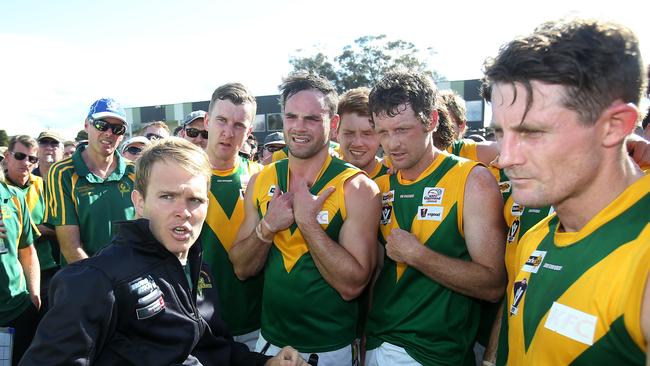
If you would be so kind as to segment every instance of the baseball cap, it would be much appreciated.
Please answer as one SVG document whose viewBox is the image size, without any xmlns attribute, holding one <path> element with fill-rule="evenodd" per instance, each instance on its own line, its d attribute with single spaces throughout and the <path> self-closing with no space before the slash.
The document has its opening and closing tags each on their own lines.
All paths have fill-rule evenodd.
<svg viewBox="0 0 650 366">
<path fill-rule="evenodd" d="M 264 146 L 271 144 L 280 144 L 285 145 L 284 137 L 282 132 L 275 132 L 266 136 L 264 140 Z"/>
<path fill-rule="evenodd" d="M 207 113 L 205 111 L 201 110 L 196 110 L 198 111 L 193 111 L 186 115 L 183 119 L 181 125 L 185 126 L 193 122 L 194 120 L 205 117 Z"/>
<path fill-rule="evenodd" d="M 62 143 L 64 140 L 58 133 L 54 131 L 47 130 L 40 133 L 36 140 L 39 141 L 43 139 L 48 138 L 56 141 Z"/>
<path fill-rule="evenodd" d="M 112 117 L 118 119 L 127 124 L 126 115 L 124 110 L 118 102 L 111 98 L 101 98 L 93 103 L 90 108 L 87 118 L 100 119 L 106 117 Z"/>
<path fill-rule="evenodd" d="M 136 143 L 144 143 L 142 144 L 147 145 L 151 144 L 151 141 L 144 136 L 134 136 L 125 141 L 123 145 L 122 144 L 121 152 L 124 153 L 124 152 L 131 144 Z"/>
</svg>

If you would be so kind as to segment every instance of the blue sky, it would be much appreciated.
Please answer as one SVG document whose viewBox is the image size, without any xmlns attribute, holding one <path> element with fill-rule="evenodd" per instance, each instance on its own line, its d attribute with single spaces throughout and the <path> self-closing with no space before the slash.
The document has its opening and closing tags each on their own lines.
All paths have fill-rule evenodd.
<svg viewBox="0 0 650 366">
<path fill-rule="evenodd" d="M 237 81 L 244 83 L 257 95 L 275 94 L 281 79 L 290 69 L 287 59 L 299 49 L 321 50 L 332 57 L 359 36 L 385 34 L 390 38 L 411 41 L 421 49 L 432 47 L 438 52 L 429 58 L 429 64 L 451 80 L 478 78 L 483 60 L 497 51 L 499 46 L 517 35 L 528 33 L 542 21 L 572 14 L 582 14 L 618 20 L 638 32 L 645 61 L 650 62 L 650 28 L 638 1 L 627 0 L 617 1 L 547 0 L 534 7 L 521 1 L 467 1 L 445 2 L 402 0 L 347 1 L 331 0 L 325 2 L 281 0 L 267 1 L 138 1 L 134 0 L 94 1 L 67 0 L 63 1 L 3 0 L 0 4 L 0 109 L 2 115 L 0 126 L 11 134 L 24 133 L 36 136 L 43 128 L 55 128 L 71 139 L 82 126 L 89 106 L 97 97 L 112 96 L 127 106 L 155 105 L 208 99 L 215 87 L 226 82 Z"/>
</svg>

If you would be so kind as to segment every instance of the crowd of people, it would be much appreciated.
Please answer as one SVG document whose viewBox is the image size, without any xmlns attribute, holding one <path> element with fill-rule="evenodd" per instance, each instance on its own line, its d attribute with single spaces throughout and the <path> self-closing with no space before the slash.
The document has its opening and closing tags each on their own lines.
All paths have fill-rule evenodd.
<svg viewBox="0 0 650 366">
<path fill-rule="evenodd" d="M 2 210 L 0 229 L 0 326 L 13 328 L 13 365 L 177 365 L 520 365 L 645 364 L 650 361 L 650 149 L 647 112 L 640 109 L 650 76 L 641 59 L 637 37 L 623 25 L 597 20 L 575 19 L 543 23 L 530 35 L 512 40 L 485 62 L 482 95 L 490 105 L 496 141 L 465 137 L 467 124 L 464 99 L 451 90 L 438 91 L 427 75 L 407 70 L 390 71 L 371 88 L 356 88 L 339 95 L 331 83 L 317 74 L 292 72 L 279 87 L 284 131 L 269 133 L 260 144 L 252 132 L 257 105 L 253 93 L 241 83 L 227 83 L 214 90 L 207 111 L 191 111 L 173 131 L 162 121 L 146 123 L 135 136 L 125 138 L 130 123 L 119 103 L 108 97 L 93 102 L 84 122 L 87 140 L 71 144 L 54 131 L 12 137 L 3 155 L 0 191 Z"/>
</svg>

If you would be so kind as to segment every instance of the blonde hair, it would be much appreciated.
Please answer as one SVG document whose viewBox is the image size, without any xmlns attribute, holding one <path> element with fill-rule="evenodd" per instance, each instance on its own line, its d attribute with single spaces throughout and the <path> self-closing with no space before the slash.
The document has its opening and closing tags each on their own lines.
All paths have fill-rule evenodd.
<svg viewBox="0 0 650 366">
<path fill-rule="evenodd" d="M 141 193 L 143 197 L 146 197 L 146 193 L 152 168 L 155 163 L 163 161 L 172 162 L 176 163 L 191 174 L 205 176 L 209 188 L 212 173 L 211 168 L 207 154 L 199 147 L 181 138 L 175 137 L 171 137 L 164 139 L 156 140 L 146 147 L 141 156 L 136 163 L 135 190 Z"/>
</svg>

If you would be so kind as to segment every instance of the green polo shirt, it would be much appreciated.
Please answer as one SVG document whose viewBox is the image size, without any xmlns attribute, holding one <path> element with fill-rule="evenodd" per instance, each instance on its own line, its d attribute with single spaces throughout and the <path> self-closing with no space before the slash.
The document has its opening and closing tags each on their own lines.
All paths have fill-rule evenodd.
<svg viewBox="0 0 650 366">
<path fill-rule="evenodd" d="M 34 225 L 39 225 L 43 224 L 45 212 L 45 203 L 43 181 L 41 177 L 31 174 L 25 186 L 21 187 L 10 180 L 5 173 L 7 183 L 19 190 L 23 193 Z M 44 240 L 35 243 L 41 271 L 50 269 L 57 266 L 52 254 L 52 247 L 50 241 Z"/>
<path fill-rule="evenodd" d="M 134 165 L 115 152 L 114 158 L 118 161 L 114 171 L 105 179 L 98 177 L 89 170 L 81 155 L 86 147 L 82 146 L 69 158 L 60 161 L 52 165 L 48 173 L 46 188 L 47 205 L 46 214 L 46 222 L 55 226 L 75 225 L 79 226 L 82 248 L 90 257 L 108 244 L 113 234 L 113 222 L 134 219 L 135 211 L 131 199 L 135 176 Z M 61 257 L 61 263 L 65 265 L 65 260 Z"/>
<path fill-rule="evenodd" d="M 34 238 L 34 230 L 24 196 L 19 190 L 0 182 L 0 207 L 2 214 L 2 219 L 7 237 L 1 240 L 8 251 L 0 256 L 1 267 L 0 272 L 0 326 L 4 326 L 21 314 L 29 306 L 30 298 L 26 286 L 26 281 L 18 257 L 18 250 L 32 245 Z"/>
</svg>

